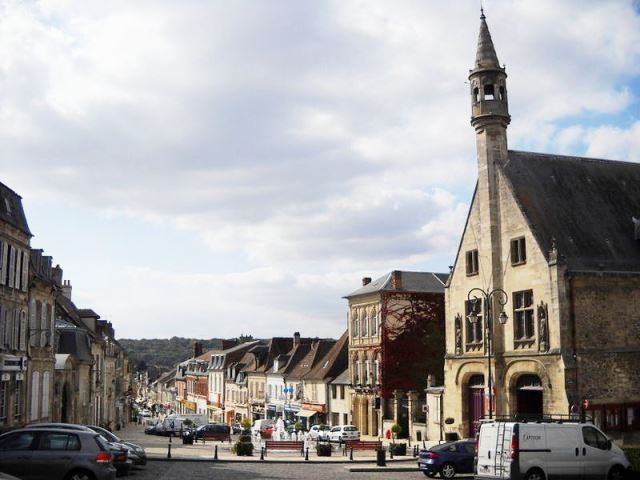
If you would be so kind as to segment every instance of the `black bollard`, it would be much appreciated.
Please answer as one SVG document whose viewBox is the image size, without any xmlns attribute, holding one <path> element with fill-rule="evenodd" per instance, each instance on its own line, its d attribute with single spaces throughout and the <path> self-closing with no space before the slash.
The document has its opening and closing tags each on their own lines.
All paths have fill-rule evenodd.
<svg viewBox="0 0 640 480">
<path fill-rule="evenodd" d="M 218 447 L 216 444 L 214 451 L 214 460 L 218 460 Z"/>
<path fill-rule="evenodd" d="M 426 444 L 424 439 L 422 442 L 423 446 L 423 448 L 426 448 Z"/>
<path fill-rule="evenodd" d="M 393 452 L 394 450 L 393 445 L 392 443 L 389 447 L 390 460 L 391 459 L 393 459 Z"/>
<path fill-rule="evenodd" d="M 172 436 L 170 432 L 169 437 L 169 443 L 172 443 Z"/>
<path fill-rule="evenodd" d="M 352 462 L 353 460 L 353 448 L 350 449 L 350 454 L 349 458 Z"/>
<path fill-rule="evenodd" d="M 382 467 L 386 466 L 385 451 L 383 447 L 382 447 L 377 450 L 376 449 L 377 462 L 377 466 Z"/>
<path fill-rule="evenodd" d="M 309 459 L 309 447 L 306 448 L 305 457 L 305 461 L 308 461 Z"/>
<path fill-rule="evenodd" d="M 171 443 L 169 443 L 168 446 L 167 458 L 170 459 L 171 459 Z"/>
<path fill-rule="evenodd" d="M 264 447 L 261 447 L 261 451 L 260 460 L 264 460 Z"/>
</svg>

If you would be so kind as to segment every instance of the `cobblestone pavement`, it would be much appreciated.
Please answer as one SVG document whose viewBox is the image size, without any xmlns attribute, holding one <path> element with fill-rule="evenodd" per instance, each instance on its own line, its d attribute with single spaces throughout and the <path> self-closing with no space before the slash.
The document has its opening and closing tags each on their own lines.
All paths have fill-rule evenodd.
<svg viewBox="0 0 640 480">
<path fill-rule="evenodd" d="M 342 479 L 365 480 L 373 479 L 386 480 L 416 480 L 427 478 L 418 470 L 399 472 L 388 471 L 372 472 L 352 472 L 348 470 L 356 466 L 341 464 L 328 464 L 280 463 L 276 464 L 258 463 L 235 463 L 192 461 L 150 461 L 147 466 L 133 470 L 129 476 L 124 478 L 128 480 L 167 480 L 172 479 L 187 480 L 243 480 L 256 479 L 309 480 L 335 480 Z"/>
</svg>

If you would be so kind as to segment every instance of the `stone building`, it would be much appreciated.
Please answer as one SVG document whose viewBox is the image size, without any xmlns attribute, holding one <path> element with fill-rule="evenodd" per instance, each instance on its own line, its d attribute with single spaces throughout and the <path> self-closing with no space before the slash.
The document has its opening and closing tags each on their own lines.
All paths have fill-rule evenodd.
<svg viewBox="0 0 640 480">
<path fill-rule="evenodd" d="M 364 278 L 362 287 L 345 297 L 348 301 L 349 360 L 352 418 L 353 423 L 363 435 L 382 436 L 396 422 L 402 427 L 401 436 L 417 438 L 414 422 L 421 419 L 419 414 L 425 401 L 424 392 L 428 374 L 441 381 L 444 355 L 444 285 L 449 275 L 426 272 L 393 271 L 373 281 L 369 278 Z"/>
<path fill-rule="evenodd" d="M 28 364 L 27 347 L 27 336 L 29 300 L 28 296 L 30 243 L 31 235 L 23 209 L 21 197 L 5 185 L 0 184 L 0 430 L 23 424 L 27 416 L 27 368 Z"/>
<path fill-rule="evenodd" d="M 28 340 L 29 368 L 29 410 L 28 421 L 37 422 L 51 421 L 52 417 L 51 403 L 53 399 L 55 367 L 55 339 L 54 335 L 55 317 L 55 298 L 56 286 L 53 275 L 51 257 L 42 255 L 42 250 L 32 249 L 30 257 L 29 320 Z"/>
<path fill-rule="evenodd" d="M 454 266 L 446 289 L 447 349 L 445 365 L 445 412 L 454 422 L 449 428 L 463 436 L 472 435 L 481 415 L 579 414 L 583 404 L 600 427 L 614 436 L 630 438 L 640 432 L 640 196 L 640 164 L 507 150 L 507 127 L 510 122 L 505 68 L 500 66 L 484 15 L 482 15 L 475 62 L 469 76 L 472 108 L 471 124 L 476 131 L 478 180 Z"/>
</svg>

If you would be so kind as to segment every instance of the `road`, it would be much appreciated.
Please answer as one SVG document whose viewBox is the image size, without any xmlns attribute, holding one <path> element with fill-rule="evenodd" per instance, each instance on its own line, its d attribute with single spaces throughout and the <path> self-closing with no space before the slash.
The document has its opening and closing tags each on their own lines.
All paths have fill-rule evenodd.
<svg viewBox="0 0 640 480">
<path fill-rule="evenodd" d="M 241 463 L 169 461 L 150 461 L 147 466 L 134 470 L 125 480 L 166 480 L 170 479 L 191 480 L 249 480 L 253 479 L 312 480 L 342 479 L 365 480 L 418 480 L 426 478 L 423 474 L 417 471 L 394 472 L 390 471 L 373 472 L 349 472 L 353 465 L 337 464 L 289 464 Z"/>
</svg>

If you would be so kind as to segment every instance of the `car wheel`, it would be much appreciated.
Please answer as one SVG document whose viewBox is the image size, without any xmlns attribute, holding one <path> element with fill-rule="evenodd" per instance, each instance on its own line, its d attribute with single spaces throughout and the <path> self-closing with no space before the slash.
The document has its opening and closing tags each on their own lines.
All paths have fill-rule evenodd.
<svg viewBox="0 0 640 480">
<path fill-rule="evenodd" d="M 607 476 L 608 480 L 621 480 L 625 478 L 625 473 L 624 469 L 620 466 L 619 465 L 615 465 L 615 466 L 611 468 Z"/>
<path fill-rule="evenodd" d="M 524 478 L 526 479 L 524 480 L 542 480 L 546 479 L 544 474 L 541 470 L 537 469 L 533 469 L 528 472 Z"/>
<path fill-rule="evenodd" d="M 87 471 L 81 470 L 77 470 L 69 473 L 65 479 L 66 480 L 95 480 L 95 479 L 94 475 Z"/>
<path fill-rule="evenodd" d="M 454 477 L 456 472 L 454 465 L 450 463 L 447 463 L 443 464 L 440 470 L 440 475 L 444 478 L 449 479 Z"/>
</svg>

